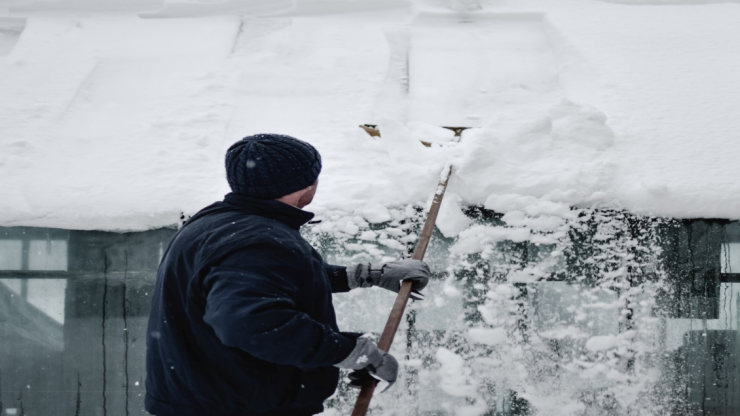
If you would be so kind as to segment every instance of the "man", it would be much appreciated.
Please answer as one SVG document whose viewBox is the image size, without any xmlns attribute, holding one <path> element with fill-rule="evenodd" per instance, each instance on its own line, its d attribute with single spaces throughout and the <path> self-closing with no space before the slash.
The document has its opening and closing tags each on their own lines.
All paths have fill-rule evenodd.
<svg viewBox="0 0 740 416">
<path fill-rule="evenodd" d="M 320 154 L 309 144 L 288 136 L 263 134 L 244 138 L 230 147 L 226 155 L 227 179 L 232 190 L 223 200 L 203 209 L 190 219 L 174 238 L 163 257 L 158 272 L 147 336 L 146 411 L 158 416 L 185 416 L 204 415 L 227 416 L 293 416 L 312 415 L 323 411 L 323 401 L 336 390 L 340 368 L 355 369 L 355 383 L 361 383 L 369 375 L 390 385 L 395 381 L 398 368 L 397 360 L 358 334 L 340 332 L 337 326 L 330 293 L 376 285 L 398 292 L 401 280 L 412 279 L 417 291 L 427 284 L 430 274 L 426 264 L 413 260 L 403 260 L 376 267 L 363 263 L 348 268 L 324 264 L 320 255 L 299 235 L 299 228 L 314 216 L 301 209 L 310 203 L 316 191 L 321 165 Z"/>
</svg>

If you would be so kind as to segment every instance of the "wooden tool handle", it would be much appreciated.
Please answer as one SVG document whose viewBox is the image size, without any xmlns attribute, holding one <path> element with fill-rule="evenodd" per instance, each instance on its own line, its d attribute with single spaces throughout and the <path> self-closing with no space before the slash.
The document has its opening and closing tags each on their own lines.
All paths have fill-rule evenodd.
<svg viewBox="0 0 740 416">
<path fill-rule="evenodd" d="M 412 258 L 418 260 L 423 260 L 427 248 L 429 244 L 451 172 L 451 166 L 447 166 L 442 173 L 433 201 L 426 219 Z M 402 282 L 400 289 L 378 344 L 378 348 L 384 351 L 389 351 L 403 316 L 413 285 L 412 281 L 408 280 Z M 367 381 L 363 386 L 357 400 L 351 416 L 365 416 L 372 398 L 377 381 L 373 379 Z"/>
</svg>

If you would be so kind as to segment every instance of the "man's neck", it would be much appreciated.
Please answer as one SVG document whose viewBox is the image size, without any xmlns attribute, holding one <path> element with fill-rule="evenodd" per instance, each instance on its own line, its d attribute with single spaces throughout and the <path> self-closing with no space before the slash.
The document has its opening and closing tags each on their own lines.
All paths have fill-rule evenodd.
<svg viewBox="0 0 740 416">
<path fill-rule="evenodd" d="M 297 198 L 288 198 L 293 195 L 289 195 L 276 199 L 276 201 L 292 206 L 296 208 L 300 209 L 303 207 L 299 207 Z"/>
</svg>

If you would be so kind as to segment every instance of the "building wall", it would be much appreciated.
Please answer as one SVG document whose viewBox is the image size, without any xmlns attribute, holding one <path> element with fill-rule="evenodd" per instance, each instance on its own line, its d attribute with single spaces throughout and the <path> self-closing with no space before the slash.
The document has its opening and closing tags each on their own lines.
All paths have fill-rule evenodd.
<svg viewBox="0 0 740 416">
<path fill-rule="evenodd" d="M 585 339 L 551 338 L 542 344 L 549 331 L 564 323 L 581 328 L 594 338 L 608 339 L 632 329 L 619 309 L 607 308 L 590 310 L 587 324 L 579 316 L 579 304 L 607 305 L 622 301 L 618 291 L 601 290 L 614 285 L 615 281 L 599 288 L 605 278 L 589 259 L 600 258 L 605 264 L 611 261 L 600 246 L 617 247 L 621 244 L 604 237 L 605 224 L 633 227 L 632 239 L 646 245 L 646 235 L 652 235 L 663 243 L 662 260 L 648 256 L 639 261 L 670 261 L 673 275 L 664 278 L 667 299 L 646 316 L 635 308 L 632 320 L 653 320 L 657 324 L 640 332 L 652 346 L 632 363 L 622 360 L 626 375 L 640 377 L 640 364 L 662 373 L 662 380 L 651 385 L 651 400 L 673 415 L 732 415 L 740 413 L 740 380 L 738 340 L 738 283 L 721 281 L 734 279 L 730 246 L 740 239 L 740 226 L 724 221 L 665 221 L 657 228 L 652 220 L 616 213 L 601 213 L 583 221 L 586 226 L 571 235 L 571 256 L 547 277 L 536 282 L 510 284 L 505 306 L 514 332 L 506 336 L 514 341 L 503 350 L 494 344 L 479 346 L 467 331 L 471 328 L 485 328 L 485 302 L 480 285 L 491 287 L 507 279 L 507 274 L 552 256 L 554 247 L 529 243 L 499 243 L 489 259 L 474 256 L 464 259 L 467 268 L 456 268 L 461 259 L 448 254 L 453 241 L 435 233 L 427 258 L 436 272 L 423 307 L 414 307 L 397 338 L 394 353 L 418 367 L 403 366 L 402 377 L 391 396 L 377 399 L 381 407 L 401 406 L 401 410 L 449 414 L 453 408 L 485 403 L 487 415 L 530 415 L 533 397 L 508 380 L 516 377 L 505 368 L 489 374 L 480 371 L 511 347 L 539 350 L 538 377 L 550 377 L 579 394 L 572 398 L 594 414 L 627 414 L 614 403 L 612 381 L 587 382 L 562 369 L 570 354 L 590 354 L 583 346 Z M 0 332 L 0 414 L 125 416 L 144 413 L 143 402 L 145 391 L 145 334 L 157 265 L 175 229 L 161 229 L 138 233 L 54 230 L 18 227 L 0 229 Z M 335 295 L 335 304 L 341 328 L 378 334 L 393 296 L 373 288 L 365 292 Z M 475 368 L 460 383 L 476 383 L 478 399 L 448 393 L 469 389 L 448 390 L 440 376 L 439 355 L 442 350 L 459 355 Z M 339 239 L 327 239 L 309 230 L 305 236 L 321 250 L 328 262 L 373 261 L 392 253 L 382 244 L 367 258 L 347 254 Z M 326 404 L 342 413 L 350 408 L 356 394 L 341 383 L 338 394 Z M 477 221 L 501 226 L 496 215 L 467 213 Z M 659 275 L 657 268 L 640 270 L 645 280 Z M 691 308 L 693 298 L 703 298 L 704 307 Z M 672 250 L 679 260 L 664 253 Z"/>
<path fill-rule="evenodd" d="M 160 258 L 175 230 L 163 229 L 140 233 L 113 233 L 15 228 L 2 230 L 0 241 L 22 241 L 24 247 L 34 247 L 25 242 L 47 236 L 48 240 L 67 237 L 68 249 L 64 270 L 36 270 L 23 266 L 21 270 L 5 271 L 0 282 L 0 345 L 0 414 L 57 415 L 103 415 L 107 416 L 145 414 L 143 407 L 145 372 L 145 334 L 156 270 Z M 63 311 L 63 322 L 50 318 L 61 307 Z M 53 288 L 46 292 L 47 305 L 39 301 L 43 296 L 44 283 Z M 37 255 L 27 249 L 21 252 L 25 259 Z M 67 283 L 63 287 L 55 283 L 61 279 Z M 26 293 L 21 293 L 23 285 L 27 286 Z M 34 262 L 20 261 L 28 266 Z M 6 264 L 12 263 L 5 257 Z"/>
</svg>

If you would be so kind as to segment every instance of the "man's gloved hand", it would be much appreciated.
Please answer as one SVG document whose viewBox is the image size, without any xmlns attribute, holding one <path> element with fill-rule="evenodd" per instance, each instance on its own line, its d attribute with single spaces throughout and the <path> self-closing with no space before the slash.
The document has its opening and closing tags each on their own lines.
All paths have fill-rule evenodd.
<svg viewBox="0 0 740 416">
<path fill-rule="evenodd" d="M 397 293 L 399 292 L 402 280 L 410 280 L 413 282 L 411 298 L 417 300 L 423 299 L 423 295 L 419 291 L 423 289 L 428 283 L 431 273 L 429 267 L 423 261 L 408 259 L 390 262 L 382 265 L 378 268 L 373 268 L 371 264 L 358 264 L 347 268 L 348 284 L 350 288 L 378 286 Z"/>
<path fill-rule="evenodd" d="M 352 352 L 342 362 L 335 364 L 336 367 L 357 370 L 350 374 L 351 383 L 350 387 L 360 388 L 367 379 L 368 374 L 379 381 L 377 390 L 381 393 L 387 390 L 396 380 L 398 372 L 398 362 L 393 356 L 379 349 L 368 338 L 358 338 L 356 346 Z"/>
<path fill-rule="evenodd" d="M 348 386 L 355 389 L 360 389 L 370 380 L 376 380 L 370 374 L 370 373 L 366 368 L 361 370 L 356 370 L 350 373 L 348 377 L 350 381 Z"/>
</svg>

